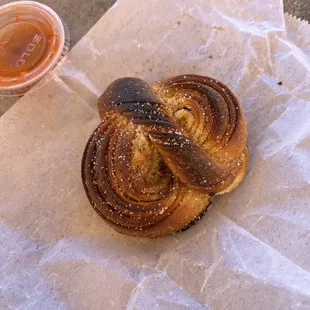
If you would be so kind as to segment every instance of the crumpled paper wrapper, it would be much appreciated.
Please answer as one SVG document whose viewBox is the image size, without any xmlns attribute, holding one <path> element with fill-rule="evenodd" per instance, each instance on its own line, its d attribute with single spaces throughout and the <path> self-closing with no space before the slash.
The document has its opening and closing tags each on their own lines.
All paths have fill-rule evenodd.
<svg viewBox="0 0 310 310">
<path fill-rule="evenodd" d="M 95 26 L 73 50 L 57 73 L 49 83 L 37 91 L 27 95 L 0 119 L 0 185 L 0 309 L 239 309 L 310 309 L 310 163 L 310 57 L 309 24 L 284 14 L 281 1 L 215 0 L 180 1 L 166 0 L 122 0 L 117 3 Z M 248 175 L 240 187 L 232 193 L 218 198 L 202 220 L 189 230 L 170 237 L 153 240 L 128 237 L 116 233 L 94 212 L 85 195 L 80 176 L 80 162 L 86 141 L 99 122 L 96 110 L 97 99 L 111 81 L 122 76 L 138 76 L 150 82 L 168 76 L 190 73 L 212 76 L 227 84 L 239 98 L 248 119 L 249 135 L 250 165 Z"/>
</svg>

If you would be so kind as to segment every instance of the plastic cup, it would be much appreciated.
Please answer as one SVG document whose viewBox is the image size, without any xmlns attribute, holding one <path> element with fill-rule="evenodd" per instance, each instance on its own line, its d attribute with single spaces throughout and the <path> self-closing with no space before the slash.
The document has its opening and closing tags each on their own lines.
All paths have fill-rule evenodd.
<svg viewBox="0 0 310 310">
<path fill-rule="evenodd" d="M 0 7 L 0 95 L 9 96 L 16 96 L 23 95 L 42 79 L 47 79 L 49 72 L 54 69 L 63 57 L 68 53 L 70 45 L 69 33 L 66 26 L 55 12 L 47 6 L 37 2 L 29 1 L 20 1 L 11 3 Z"/>
</svg>

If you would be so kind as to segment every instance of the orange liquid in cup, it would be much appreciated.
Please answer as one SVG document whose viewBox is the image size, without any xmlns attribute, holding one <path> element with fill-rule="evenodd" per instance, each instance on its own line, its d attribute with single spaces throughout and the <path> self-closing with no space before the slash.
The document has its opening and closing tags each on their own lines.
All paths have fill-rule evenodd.
<svg viewBox="0 0 310 310">
<path fill-rule="evenodd" d="M 61 58 L 69 50 L 68 34 L 58 16 L 49 8 L 36 2 L 26 1 L 9 4 L 0 8 L 0 94 L 22 94 L 29 90 L 32 86 L 45 76 L 49 71 L 55 67 Z"/>
</svg>

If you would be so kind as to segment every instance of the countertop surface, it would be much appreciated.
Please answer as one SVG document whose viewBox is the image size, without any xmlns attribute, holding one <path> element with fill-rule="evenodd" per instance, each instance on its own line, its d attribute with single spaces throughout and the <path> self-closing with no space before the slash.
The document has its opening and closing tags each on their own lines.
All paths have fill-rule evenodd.
<svg viewBox="0 0 310 310">
<path fill-rule="evenodd" d="M 88 1 L 80 0 L 36 0 L 49 6 L 58 13 L 68 26 L 70 32 L 71 42 L 71 48 L 75 45 L 90 29 L 101 17 L 117 0 L 86 0 Z M 310 20 L 310 0 L 284 0 L 284 11 L 308 21 Z M 0 116 L 8 110 L 19 98 L 14 97 L 0 97 Z M 12 2 L 8 0 L 0 0 L 0 5 Z"/>
<path fill-rule="evenodd" d="M 284 0 L 284 11 L 289 13 L 304 20 L 310 21 L 310 1 L 308 0 Z"/>
</svg>

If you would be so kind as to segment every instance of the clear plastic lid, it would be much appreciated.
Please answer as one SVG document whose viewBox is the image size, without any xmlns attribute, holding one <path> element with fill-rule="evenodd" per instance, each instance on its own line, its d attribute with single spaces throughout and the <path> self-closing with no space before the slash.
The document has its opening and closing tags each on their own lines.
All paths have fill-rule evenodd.
<svg viewBox="0 0 310 310">
<path fill-rule="evenodd" d="M 70 43 L 69 34 L 65 25 L 54 11 L 50 8 L 40 3 L 31 1 L 21 1 L 8 4 L 0 7 L 0 95 L 6 95 L 11 96 L 24 94 L 51 71 L 68 52 Z"/>
</svg>

